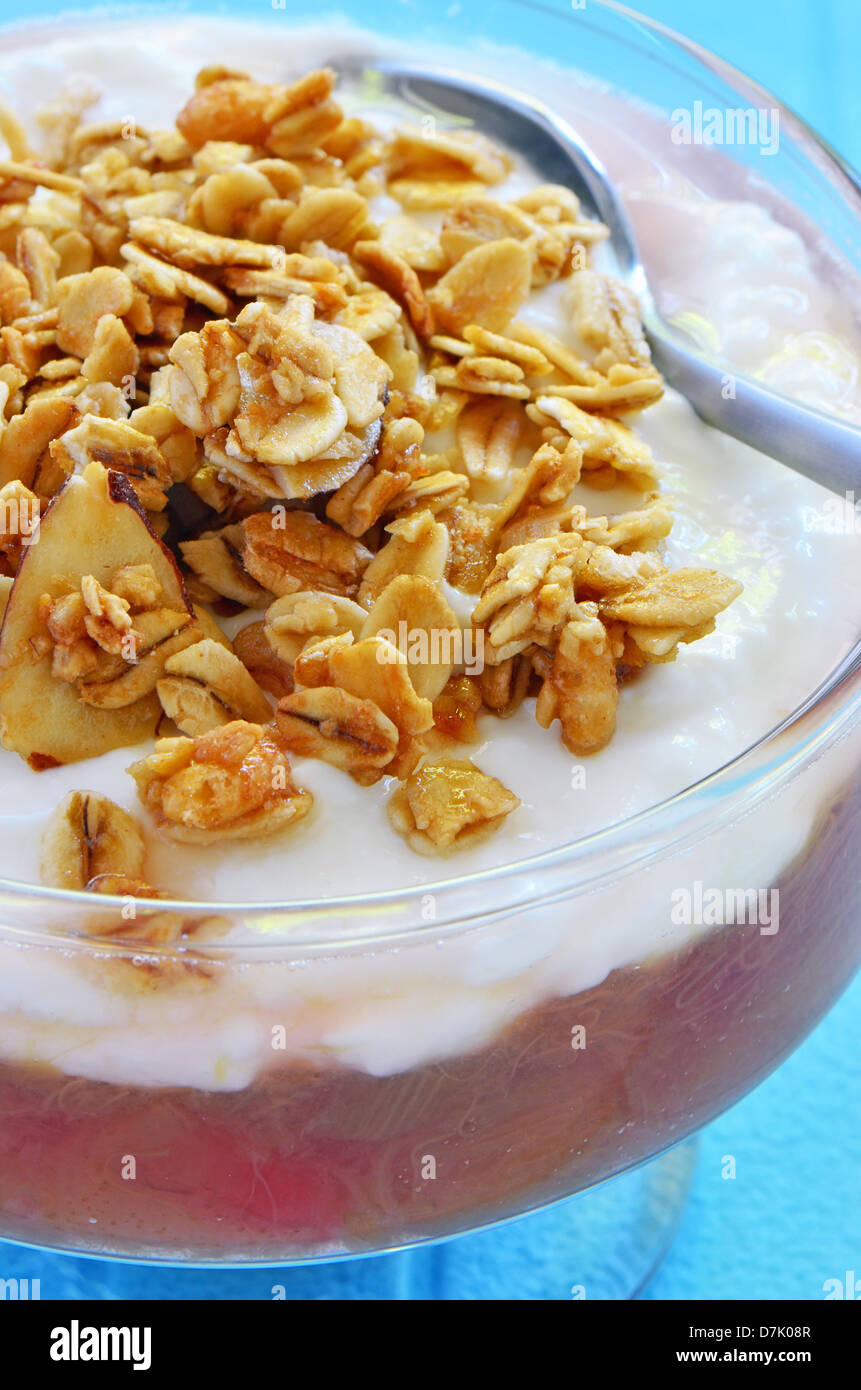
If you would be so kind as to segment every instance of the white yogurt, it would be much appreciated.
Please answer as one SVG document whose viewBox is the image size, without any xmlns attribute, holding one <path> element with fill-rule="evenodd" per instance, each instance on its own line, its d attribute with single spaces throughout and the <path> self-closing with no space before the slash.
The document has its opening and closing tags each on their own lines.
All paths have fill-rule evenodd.
<svg viewBox="0 0 861 1390">
<path fill-rule="evenodd" d="M 335 897 L 407 888 L 507 864 L 576 839 L 669 797 L 738 754 L 795 708 L 851 647 L 859 631 L 861 537 L 830 522 L 829 494 L 770 460 L 705 427 L 681 398 L 672 393 L 634 422 L 663 465 L 666 489 L 678 503 L 667 563 L 713 566 L 742 580 L 746 592 L 718 622 L 718 631 L 622 689 L 616 739 L 580 766 L 551 732 L 537 728 L 531 701 L 509 722 L 482 717 L 482 742 L 464 752 L 517 793 L 523 804 L 491 841 L 445 862 L 416 856 L 390 827 L 385 811 L 392 779 L 368 789 L 320 761 L 296 760 L 295 779 L 315 793 L 314 813 L 284 837 L 253 846 L 225 843 L 210 849 L 177 848 L 152 834 L 146 876 L 165 890 L 198 900 L 264 902 Z M 664 895 L 621 884 L 597 921 L 551 911 L 456 942 L 286 966 L 235 968 L 202 986 L 177 984 L 154 992 L 130 986 L 126 975 L 52 952 L 6 946 L 0 966 L 0 1056 L 53 1062 L 68 1073 L 127 1083 L 239 1088 L 272 1063 L 271 1026 L 287 1027 L 287 1054 L 389 1073 L 479 1045 L 532 1003 L 597 984 L 609 971 L 678 945 L 694 928 L 669 928 Z M 838 301 L 816 277 L 800 237 L 751 204 L 715 204 L 670 179 L 657 194 L 649 169 L 639 189 L 619 157 L 625 192 L 640 208 L 649 242 L 683 225 L 675 243 L 697 248 L 689 263 L 673 265 L 675 296 L 685 294 L 738 364 L 858 419 L 857 352 Z M 3 96 L 28 115 L 71 74 L 105 91 L 99 114 L 166 126 L 187 97 L 196 68 L 219 60 L 280 81 L 342 50 L 376 46 L 376 41 L 321 31 L 258 31 L 206 19 L 152 29 L 131 25 L 37 42 L 13 37 L 0 57 Z M 143 816 L 125 769 L 136 753 L 122 750 L 97 760 L 35 775 L 12 754 L 1 751 L 0 876 L 37 883 L 39 840 L 44 823 L 67 789 L 99 790 Z M 758 840 L 759 880 L 747 864 L 740 882 L 771 882 L 805 842 L 813 812 L 805 799 L 784 798 L 779 815 Z M 559 293 L 526 309 L 561 334 Z M 579 121 L 571 84 L 557 75 L 560 110 Z M 593 512 L 622 509 L 608 494 L 584 493 Z"/>
</svg>

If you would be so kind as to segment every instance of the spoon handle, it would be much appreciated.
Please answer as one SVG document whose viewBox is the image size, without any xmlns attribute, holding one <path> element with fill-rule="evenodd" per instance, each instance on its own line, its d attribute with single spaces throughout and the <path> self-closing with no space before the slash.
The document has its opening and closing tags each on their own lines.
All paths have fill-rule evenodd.
<svg viewBox="0 0 861 1390">
<path fill-rule="evenodd" d="M 655 365 L 669 385 L 684 395 L 705 422 L 783 463 L 842 496 L 852 493 L 861 498 L 861 430 L 842 420 L 778 394 L 749 377 L 731 372 L 729 368 L 694 354 L 670 337 L 658 317 L 649 314 L 645 322 Z"/>
</svg>

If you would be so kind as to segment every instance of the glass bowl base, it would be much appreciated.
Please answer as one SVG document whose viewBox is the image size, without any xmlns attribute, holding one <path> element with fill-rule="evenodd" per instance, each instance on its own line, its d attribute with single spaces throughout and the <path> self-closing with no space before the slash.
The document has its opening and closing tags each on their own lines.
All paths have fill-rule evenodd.
<svg viewBox="0 0 861 1390">
<path fill-rule="evenodd" d="M 697 1140 L 690 1140 L 637 1169 L 548 1208 L 474 1234 L 378 1256 L 294 1266 L 168 1266 L 68 1255 L 20 1244 L 0 1242 L 0 1279 L 5 1298 L 112 1301 L 119 1299 L 169 1301 L 184 1300 L 345 1301 L 628 1300 L 638 1297 L 660 1264 L 672 1242 L 688 1196 L 696 1160 Z"/>
</svg>

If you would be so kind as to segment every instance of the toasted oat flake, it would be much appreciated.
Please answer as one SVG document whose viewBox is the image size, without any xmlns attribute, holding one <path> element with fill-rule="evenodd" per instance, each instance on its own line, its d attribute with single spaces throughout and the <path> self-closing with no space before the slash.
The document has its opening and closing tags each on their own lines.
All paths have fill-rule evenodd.
<svg viewBox="0 0 861 1390">
<path fill-rule="evenodd" d="M 497 779 L 483 773 L 468 760 L 442 759 L 423 763 L 392 796 L 388 809 L 389 817 L 394 826 L 418 852 L 444 852 L 467 847 L 491 834 L 520 803 L 518 798 Z"/>
<path fill-rule="evenodd" d="M 685 628 L 694 628 L 711 620 L 741 593 L 741 585 L 715 571 L 683 569 L 675 571 L 667 570 L 657 578 L 602 602 L 602 609 L 606 617 L 645 627 L 679 626 Z"/>
<path fill-rule="evenodd" d="M 264 629 L 266 638 L 273 652 L 285 662 L 292 665 L 306 646 L 317 639 L 351 633 L 354 638 L 359 637 L 367 619 L 366 611 L 351 600 L 338 595 L 312 590 L 283 596 L 270 606 L 265 616 Z"/>
<path fill-rule="evenodd" d="M 215 640 L 207 638 L 176 653 L 165 661 L 163 675 L 156 687 L 163 710 L 183 734 L 198 736 L 238 718 L 253 722 L 268 722 L 271 712 L 268 700 L 240 659 Z"/>
<path fill-rule="evenodd" d="M 40 870 L 43 883 L 50 887 L 77 890 L 86 889 L 97 875 L 119 875 L 140 878 L 144 864 L 145 844 L 140 829 L 132 817 L 108 798 L 94 792 L 72 790 L 63 800 L 48 823 L 42 837 Z"/>
<path fill-rule="evenodd" d="M 510 237 L 482 244 L 468 252 L 441 278 L 427 296 L 437 323 L 443 331 L 457 334 L 472 323 L 496 333 L 503 332 L 527 298 L 531 281 L 531 263 L 529 254 L 521 244 Z"/>
<path fill-rule="evenodd" d="M 361 698 L 335 687 L 317 687 L 290 694 L 279 702 L 276 720 L 279 732 L 286 747 L 299 756 L 319 758 L 369 781 L 391 762 L 398 748 L 399 734 L 397 727 L 373 701 Z"/>
</svg>

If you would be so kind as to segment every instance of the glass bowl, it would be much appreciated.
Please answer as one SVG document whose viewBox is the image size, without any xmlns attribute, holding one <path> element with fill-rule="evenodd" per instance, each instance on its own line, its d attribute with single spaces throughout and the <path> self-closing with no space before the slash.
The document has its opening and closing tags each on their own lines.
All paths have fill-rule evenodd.
<svg viewBox="0 0 861 1390">
<path fill-rule="evenodd" d="M 235 934 L 178 950 L 105 940 L 126 902 L 3 883 L 0 898 L 1 1057 L 0 1072 L 0 1235 L 53 1248 L 153 1260 L 290 1263 L 385 1250 L 471 1230 L 578 1192 L 667 1150 L 746 1093 L 800 1041 L 847 983 L 861 956 L 860 884 L 852 852 L 861 822 L 861 648 L 856 647 L 782 724 L 711 776 L 648 811 L 509 868 L 371 896 L 271 904 L 160 902 L 154 911 L 217 919 Z M 727 64 L 614 4 L 542 5 L 500 0 L 491 10 L 404 0 L 381 13 L 347 0 L 337 6 L 343 49 L 345 19 L 407 39 L 414 56 L 457 47 L 473 72 L 515 76 L 519 89 L 541 95 L 552 63 L 578 69 L 579 122 L 612 171 L 631 159 L 631 135 L 612 130 L 613 92 L 635 101 L 641 122 L 667 125 L 681 109 L 754 107 L 780 112 L 781 146 L 767 159 L 747 145 L 712 147 L 666 141 L 666 167 L 711 199 L 757 201 L 800 233 L 814 262 L 847 307 L 857 302 L 859 196 L 852 174 L 800 121 Z M 650 235 L 649 210 L 632 202 L 651 279 L 664 308 L 736 366 L 745 366 L 677 280 L 664 240 Z M 239 4 L 231 16 L 271 25 L 273 46 L 284 45 L 289 22 L 322 21 L 319 9 Z M 193 1046 L 173 1077 L 188 1037 L 219 1051 L 218 1087 L 202 1082 Z M 125 11 L 157 25 L 163 48 L 184 40 L 158 6 Z M 645 915 L 662 924 L 660 948 L 642 960 L 636 932 Z M 309 1018 L 334 1018 L 353 1044 L 348 1065 L 339 1054 L 334 1024 L 322 1044 Z M 61 984 L 68 967 L 87 981 L 88 997 L 65 1003 Z M 45 1060 L 53 1030 L 74 1029 L 75 1046 Z M 851 383 L 838 374 L 833 409 L 852 414 Z M 25 980 L 37 967 L 58 987 L 35 999 Z M 577 945 L 595 921 L 587 986 Z M 12 47 L 52 5 L 27 8 L 27 28 L 5 34 Z M 372 992 L 366 982 L 384 959 L 386 990 Z M 393 1037 L 406 1064 L 387 1068 L 386 1046 Z M 208 9 L 193 5 L 182 23 L 203 25 Z M 26 1029 L 42 1040 L 24 1063 Z M 152 1084 L 129 1083 L 144 1061 Z M 719 922 L 709 892 L 722 893 Z M 66 24 L 52 15 L 50 39 Z"/>
</svg>

